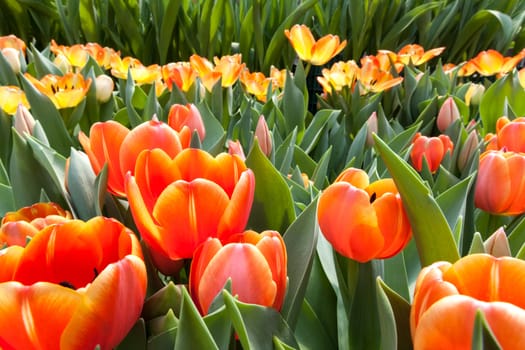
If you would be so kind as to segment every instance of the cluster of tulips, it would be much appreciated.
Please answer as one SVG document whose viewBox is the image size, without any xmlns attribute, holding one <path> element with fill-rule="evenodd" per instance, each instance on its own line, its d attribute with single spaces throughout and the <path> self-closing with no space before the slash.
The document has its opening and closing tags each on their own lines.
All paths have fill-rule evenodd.
<svg viewBox="0 0 525 350">
<path fill-rule="evenodd" d="M 208 131 L 196 104 L 171 104 L 166 121 L 155 117 L 129 128 L 116 120 L 96 121 L 87 130 L 71 129 L 95 176 L 106 177 L 104 189 L 131 212 L 133 226 L 128 227 L 117 219 L 98 215 L 84 221 L 56 203 L 44 201 L 3 214 L 0 230 L 0 349 L 109 349 L 117 347 L 142 315 L 151 275 L 147 267 L 151 261 L 155 274 L 177 279 L 184 270 L 188 292 L 202 317 L 214 311 L 214 303 L 225 286 L 239 301 L 282 310 L 289 284 L 288 250 L 281 232 L 270 228 L 257 232 L 248 226 L 257 184 L 255 171 L 250 168 L 239 140 L 227 140 L 220 152 L 213 153 L 199 147 L 206 139 Z M 502 348 L 517 349 L 525 343 L 521 330 L 525 325 L 525 306 L 521 293 L 525 288 L 525 262 L 512 256 L 504 244 L 487 241 L 486 254 L 469 254 L 456 261 L 437 261 L 422 268 L 415 282 L 409 320 L 411 337 L 416 349 L 471 348 L 475 321 L 481 316 Z M 146 66 L 131 57 L 122 58 L 118 51 L 95 44 L 66 46 L 50 43 L 55 73 L 36 78 L 26 71 L 26 44 L 14 36 L 0 37 L 1 58 L 11 66 L 15 75 L 51 101 L 57 109 L 73 108 L 82 102 L 94 84 L 98 102 L 105 103 L 115 96 L 115 81 L 130 79 L 137 85 L 151 85 L 157 97 L 176 88 L 185 93 L 197 84 L 210 93 L 219 85 L 228 88 L 240 81 L 246 94 L 258 102 L 281 98 L 289 73 L 273 67 L 269 77 L 260 72 L 249 72 L 238 54 L 216 58 L 213 62 L 194 54 L 188 62 Z M 341 257 L 363 264 L 394 257 L 405 249 L 415 234 L 410 213 L 395 178 L 381 178 L 356 166 L 348 166 L 323 188 L 315 189 L 305 174 L 304 188 L 316 194 L 315 220 L 323 236 Z M 441 104 L 435 125 L 440 134 L 434 137 L 419 132 L 412 136 L 407 157 L 413 172 L 435 174 L 452 158 L 461 171 L 475 158 L 479 165 L 474 186 L 474 203 L 478 209 L 495 215 L 518 216 L 525 213 L 525 118 L 499 117 L 495 132 L 482 137 L 474 127 L 459 146 L 445 132 L 462 120 L 454 98 L 449 97 Z M 318 77 L 325 99 L 357 86 L 362 94 L 379 93 L 396 87 L 403 81 L 402 72 L 407 65 L 419 66 L 438 56 L 445 48 L 426 50 L 417 45 L 408 45 L 396 53 L 385 50 L 356 62 L 336 62 Z M 338 55 L 347 44 L 331 34 L 316 41 L 307 26 L 297 25 L 284 32 L 301 60 L 310 65 L 324 65 Z M 465 78 L 475 73 L 484 76 L 508 74 L 525 56 L 525 50 L 509 59 L 494 51 L 486 51 L 460 66 L 444 65 L 446 73 Z M 12 118 L 13 130 L 30 138 L 36 125 L 23 89 L 14 85 L 0 86 L 0 108 Z M 272 134 L 263 115 L 259 118 L 255 132 L 257 146 L 267 158 L 272 157 Z M 375 111 L 367 122 L 368 143 L 371 147 L 377 139 L 377 116 Z M 103 70 L 94 81 L 80 72 L 90 61 Z M 65 189 L 71 164 L 69 158 L 62 172 Z M 499 230 L 492 239 L 506 242 L 505 231 Z M 522 84 L 525 77 L 523 69 L 519 74 Z"/>
</svg>

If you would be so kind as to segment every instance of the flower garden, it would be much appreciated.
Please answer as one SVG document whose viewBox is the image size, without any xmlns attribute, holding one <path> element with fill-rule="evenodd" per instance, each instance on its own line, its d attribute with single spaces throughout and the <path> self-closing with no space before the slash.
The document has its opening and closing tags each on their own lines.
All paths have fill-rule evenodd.
<svg viewBox="0 0 525 350">
<path fill-rule="evenodd" d="M 6 1 L 0 19 L 0 349 L 525 349 L 525 39 L 525 1 L 298 1 L 222 0 L 144 1 Z"/>
</svg>

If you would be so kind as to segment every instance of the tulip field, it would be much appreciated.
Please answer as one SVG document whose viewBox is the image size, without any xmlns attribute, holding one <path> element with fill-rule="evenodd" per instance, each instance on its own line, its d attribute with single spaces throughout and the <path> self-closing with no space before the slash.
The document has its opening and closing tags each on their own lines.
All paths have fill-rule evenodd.
<svg viewBox="0 0 525 350">
<path fill-rule="evenodd" d="M 525 349 L 525 2 L 519 0 L 361 1 L 270 0 L 132 0 L 6 1 L 0 15 L 0 350 L 112 349 L 123 350 L 191 349 L 252 350 L 363 349 Z"/>
</svg>

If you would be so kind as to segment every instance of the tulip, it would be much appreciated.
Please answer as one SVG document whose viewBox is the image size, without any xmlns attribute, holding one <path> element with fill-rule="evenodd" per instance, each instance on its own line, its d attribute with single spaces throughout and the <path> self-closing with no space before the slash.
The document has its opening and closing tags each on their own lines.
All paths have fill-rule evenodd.
<svg viewBox="0 0 525 350">
<path fill-rule="evenodd" d="M 414 168 L 418 171 L 422 171 L 423 167 L 423 159 L 425 159 L 431 172 L 435 174 L 447 152 L 453 152 L 453 144 L 448 135 L 442 134 L 437 137 L 430 137 L 424 136 L 419 133 L 417 133 L 413 141 L 413 147 L 410 156 Z"/>
<path fill-rule="evenodd" d="M 128 70 L 134 82 L 140 85 L 143 84 L 152 84 L 161 79 L 161 69 L 159 65 L 155 64 L 147 66 L 143 65 L 138 59 L 127 56 L 127 57 L 122 58 L 117 54 L 115 54 L 110 57 L 111 73 L 114 77 L 126 80 L 128 77 Z"/>
<path fill-rule="evenodd" d="M 272 149 L 272 137 L 269 130 L 265 119 L 263 115 L 260 115 L 255 131 L 255 136 L 258 141 L 262 151 L 266 156 L 270 156 Z"/>
<path fill-rule="evenodd" d="M 21 104 L 27 108 L 31 107 L 30 106 L 24 91 L 17 86 L 0 86 L 0 108 L 6 113 L 11 115 L 15 114 L 17 110 L 19 105 Z"/>
<path fill-rule="evenodd" d="M 64 222 L 72 219 L 71 213 L 63 209 L 56 203 L 36 203 L 36 204 L 22 208 L 14 212 L 7 212 L 1 221 L 0 232 L 0 246 L 5 243 L 10 246 L 16 245 L 24 247 L 26 244 L 27 236 L 31 238 L 42 229 L 52 224 Z"/>
<path fill-rule="evenodd" d="M 11 35 L 4 36 L 0 36 L 0 49 L 9 48 L 13 48 L 19 51 L 23 51 L 22 52 L 24 55 L 26 51 L 26 45 L 24 41 L 15 36 L 15 35 L 11 34 Z"/>
<path fill-rule="evenodd" d="M 519 153 L 489 150 L 483 153 L 480 157 L 478 173 L 474 191 L 474 202 L 476 207 L 493 214 L 506 215 L 517 215 L 525 212 L 525 179 L 523 175 L 525 172 L 525 154 Z"/>
<path fill-rule="evenodd" d="M 244 87 L 247 93 L 254 95 L 259 101 L 266 102 L 267 98 L 268 89 L 269 85 L 273 82 L 272 78 L 266 77 L 263 73 L 259 72 L 250 73 L 248 70 L 244 70 L 240 76 L 240 80 Z"/>
<path fill-rule="evenodd" d="M 243 148 L 239 140 L 236 140 L 235 142 L 231 140 L 228 140 L 228 153 L 231 155 L 236 155 L 242 159 L 244 161 L 246 159 Z"/>
<path fill-rule="evenodd" d="M 1 49 L 0 52 L 11 67 L 11 68 L 15 74 L 18 74 L 21 70 L 20 53 L 17 49 L 9 47 L 7 48 Z"/>
<path fill-rule="evenodd" d="M 161 67 L 162 76 L 167 85 L 168 89 L 171 91 L 173 87 L 173 84 L 177 85 L 183 92 L 187 92 L 194 82 L 197 75 L 196 71 L 192 68 L 189 62 L 176 62 L 174 63 L 169 63 Z"/>
<path fill-rule="evenodd" d="M 19 134 L 23 135 L 26 133 L 32 135 L 34 127 L 36 123 L 35 119 L 29 111 L 23 104 L 19 104 L 15 114 L 13 118 L 13 125 L 15 129 Z"/>
<path fill-rule="evenodd" d="M 485 87 L 481 84 L 479 84 L 471 83 L 465 94 L 465 102 L 468 106 L 472 105 L 474 106 L 478 106 L 481 102 L 482 97 L 485 91 Z"/>
<path fill-rule="evenodd" d="M 182 150 L 181 142 L 188 145 L 191 135 L 187 128 L 179 134 L 165 123 L 154 118 L 150 121 L 145 122 L 131 130 L 114 121 L 98 122 L 91 126 L 89 139 L 83 132 L 79 132 L 79 141 L 87 154 L 95 174 L 99 174 L 107 162 L 108 168 L 108 192 L 123 197 L 125 196 L 124 177 L 128 171 L 134 172 L 136 160 L 140 152 L 146 149 L 161 148 L 172 158 Z"/>
<path fill-rule="evenodd" d="M 0 254 L 0 266 L 9 268 L 10 274 L 1 273 L 0 288 L 0 329 L 7 330 L 0 333 L 0 348 L 8 349 L 93 349 L 98 345 L 102 349 L 113 349 L 121 342 L 139 318 L 146 293 L 146 271 L 139 242 L 133 232 L 114 219 L 96 217 L 86 222 L 75 220 L 48 226 L 37 233 L 25 248 L 16 246 L 5 248 Z"/>
<path fill-rule="evenodd" d="M 512 256 L 508 239 L 503 227 L 500 227 L 490 236 L 483 242 L 485 252 L 495 257 Z"/>
<path fill-rule="evenodd" d="M 132 215 L 144 241 L 152 251 L 159 255 L 163 255 L 172 260 L 187 259 L 192 258 L 195 248 L 210 237 L 216 237 L 225 242 L 231 235 L 243 231 L 247 223 L 253 200 L 255 184 L 255 178 L 253 173 L 238 156 L 222 153 L 215 157 L 203 150 L 190 148 L 182 151 L 173 158 L 160 149 L 143 151 L 138 157 L 134 176 L 130 173 L 126 176 L 126 191 Z"/>
<path fill-rule="evenodd" d="M 460 119 L 460 113 L 458 108 L 455 102 L 453 97 L 448 97 L 443 104 L 439 110 L 436 123 L 437 123 L 437 127 L 440 132 L 445 132 L 447 128 L 455 122 L 455 121 Z"/>
<path fill-rule="evenodd" d="M 205 128 L 203 120 L 201 115 L 197 107 L 193 104 L 189 104 L 183 105 L 179 104 L 175 104 L 170 107 L 168 118 L 168 125 L 173 129 L 177 131 L 181 131 L 184 127 L 184 126 L 188 127 L 191 132 L 195 131 L 198 133 L 200 141 L 204 140 L 205 136 Z M 183 146 L 186 148 L 189 147 L 189 141 L 188 144 Z"/>
<path fill-rule="evenodd" d="M 398 60 L 404 64 L 409 64 L 410 61 L 414 66 L 418 66 L 425 63 L 435 57 L 439 56 L 445 49 L 445 47 L 440 47 L 425 51 L 423 47 L 417 44 L 410 44 L 406 45 L 398 51 L 397 56 Z"/>
<path fill-rule="evenodd" d="M 347 257 L 360 262 L 366 262 L 377 258 L 381 259 L 393 256 L 403 249 L 411 238 L 411 228 L 399 194 L 392 179 L 383 179 L 370 184 L 367 174 L 363 170 L 354 168 L 348 168 L 341 173 L 334 183 L 324 190 L 319 198 L 317 217 L 321 231 L 337 252 Z"/>
<path fill-rule="evenodd" d="M 96 98 L 98 102 L 103 103 L 108 102 L 111 98 L 113 93 L 114 87 L 114 83 L 112 78 L 104 74 L 100 74 L 102 75 L 97 76 L 95 80 L 96 92 Z"/>
<path fill-rule="evenodd" d="M 525 59 L 525 50 L 520 51 L 518 54 L 512 57 L 504 57 L 500 52 L 491 49 L 489 50 L 479 52 L 477 56 L 470 60 L 470 61 L 475 67 L 478 73 L 484 76 L 491 76 L 495 75 L 499 77 L 513 70 L 524 57 Z"/>
<path fill-rule="evenodd" d="M 525 337 L 522 330 L 525 326 L 525 302 L 522 296 L 525 291 L 525 262 L 515 258 L 507 257 L 497 258 L 487 254 L 473 254 L 464 257 L 452 264 L 448 262 L 437 262 L 422 269 L 416 281 L 414 296 L 410 316 L 410 326 L 415 349 L 471 349 L 475 317 L 477 312 L 481 312 L 497 341 L 503 349 L 520 349 L 525 343 Z"/>
<path fill-rule="evenodd" d="M 373 92 L 376 93 L 387 90 L 399 84 L 403 81 L 403 77 L 394 77 L 390 71 L 391 70 L 385 70 L 381 65 L 381 60 L 380 62 L 376 56 L 366 56 L 361 59 L 361 67 L 358 72 L 357 78 L 361 84 L 362 89 L 361 94 L 363 95 L 369 92 Z"/>
<path fill-rule="evenodd" d="M 35 87 L 38 90 L 49 98 L 53 103 L 57 109 L 68 108 L 77 106 L 84 98 L 89 90 L 91 83 L 91 78 L 85 79 L 81 73 L 73 73 L 69 72 L 61 76 L 50 74 L 46 75 L 40 79 L 37 79 L 28 73 L 23 74 Z"/>
<path fill-rule="evenodd" d="M 343 90 L 343 88 L 348 87 L 353 92 L 360 69 L 355 61 L 351 60 L 350 61 L 344 62 L 340 61 L 335 63 L 328 69 L 322 69 L 322 77 L 317 77 L 318 82 L 322 87 L 325 93 L 331 94 L 333 89 L 338 92 Z"/>
<path fill-rule="evenodd" d="M 111 58 L 114 56 L 120 56 L 120 52 L 115 52 L 114 49 L 107 47 L 103 47 L 97 43 L 86 43 L 85 48 L 90 55 L 97 63 L 100 67 L 107 70 L 111 68 Z"/>
<path fill-rule="evenodd" d="M 322 66 L 328 62 L 345 48 L 347 41 L 340 42 L 339 36 L 329 34 L 316 41 L 309 28 L 305 25 L 295 24 L 290 30 L 286 29 L 284 32 L 300 59 L 316 66 Z"/>
<path fill-rule="evenodd" d="M 284 299 L 287 281 L 287 255 L 284 242 L 280 234 L 275 231 L 265 231 L 260 234 L 250 230 L 235 236 L 224 245 L 219 239 L 210 238 L 200 246 L 195 252 L 190 271 L 189 286 L 191 295 L 202 315 L 207 314 L 212 301 L 224 287 L 227 281 L 231 280 L 231 293 L 242 302 L 263 305 L 280 310 Z"/>
<path fill-rule="evenodd" d="M 501 116 L 496 123 L 496 135 L 488 133 L 485 138 L 488 142 L 486 150 L 499 150 L 506 149 L 504 151 L 525 153 L 525 117 L 521 117 L 511 120 L 505 116 Z"/>
<path fill-rule="evenodd" d="M 374 111 L 369 117 L 366 122 L 367 132 L 366 141 L 366 145 L 370 147 L 372 147 L 375 143 L 374 139 L 373 138 L 373 134 L 378 132 L 378 120 L 376 111 Z"/>
<path fill-rule="evenodd" d="M 479 146 L 478 134 L 477 130 L 472 130 L 468 135 L 465 141 L 462 146 L 457 160 L 457 164 L 460 171 L 463 171 L 467 165 L 476 153 Z"/>
</svg>

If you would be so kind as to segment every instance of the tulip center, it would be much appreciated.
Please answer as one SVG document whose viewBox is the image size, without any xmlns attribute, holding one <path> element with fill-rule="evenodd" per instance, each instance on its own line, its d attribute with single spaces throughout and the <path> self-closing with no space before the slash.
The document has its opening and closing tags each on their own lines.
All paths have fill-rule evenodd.
<svg viewBox="0 0 525 350">
<path fill-rule="evenodd" d="M 376 196 L 377 197 L 375 192 L 371 194 L 370 197 L 370 203 L 372 203 L 376 200 Z"/>
</svg>

